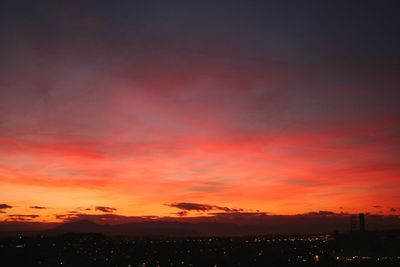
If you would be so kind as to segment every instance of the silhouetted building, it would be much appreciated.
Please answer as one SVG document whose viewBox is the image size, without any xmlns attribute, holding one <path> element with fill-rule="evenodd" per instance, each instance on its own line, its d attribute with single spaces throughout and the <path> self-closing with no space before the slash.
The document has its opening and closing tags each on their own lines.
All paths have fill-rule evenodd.
<svg viewBox="0 0 400 267">
<path fill-rule="evenodd" d="M 357 225 L 357 220 L 356 216 L 350 216 L 350 232 L 352 232 L 352 233 L 357 231 L 358 230 Z"/>
<path fill-rule="evenodd" d="M 366 231 L 365 224 L 365 215 L 364 213 L 360 213 L 358 216 L 358 218 L 356 215 L 352 215 L 350 218 L 350 232 L 354 233 L 355 232 L 364 232 Z"/>
<path fill-rule="evenodd" d="M 359 231 L 361 232 L 365 232 L 365 217 L 364 213 L 360 213 L 359 216 Z"/>
</svg>

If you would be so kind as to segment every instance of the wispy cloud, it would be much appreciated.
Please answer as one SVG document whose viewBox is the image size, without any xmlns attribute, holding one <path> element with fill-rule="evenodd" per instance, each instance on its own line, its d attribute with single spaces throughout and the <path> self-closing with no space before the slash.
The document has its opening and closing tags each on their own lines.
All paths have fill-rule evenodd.
<svg viewBox="0 0 400 267">
<path fill-rule="evenodd" d="M 40 217 L 40 215 L 32 214 L 12 214 L 8 215 L 9 219 L 7 220 L 18 221 L 31 221 L 33 219 Z"/>
<path fill-rule="evenodd" d="M 5 209 L 6 211 L 6 209 L 10 209 L 14 207 L 7 204 L 0 204 L 0 213 L 6 213 Z"/>
<path fill-rule="evenodd" d="M 175 203 L 166 204 L 164 205 L 180 209 L 186 211 L 205 211 L 205 212 L 218 210 L 228 212 L 240 212 L 244 210 L 242 209 L 232 208 L 214 205 L 196 203 L 186 202 L 173 202 Z"/>
<path fill-rule="evenodd" d="M 47 209 L 47 207 L 41 206 L 31 206 L 28 208 L 35 209 Z"/>
<path fill-rule="evenodd" d="M 111 213 L 116 211 L 117 209 L 112 207 L 100 206 L 96 206 L 95 209 L 97 211 L 99 211 L 107 213 Z"/>
<path fill-rule="evenodd" d="M 0 204 L 0 210 L 5 209 L 10 209 L 14 207 L 7 204 Z"/>
<path fill-rule="evenodd" d="M 160 218 L 156 216 L 127 216 L 115 214 L 97 214 L 75 213 L 68 213 L 66 214 L 58 214 L 54 215 L 54 217 L 64 222 L 68 222 L 84 220 L 90 220 L 98 223 L 102 223 L 119 224 L 124 223 L 141 222 L 154 220 Z"/>
</svg>

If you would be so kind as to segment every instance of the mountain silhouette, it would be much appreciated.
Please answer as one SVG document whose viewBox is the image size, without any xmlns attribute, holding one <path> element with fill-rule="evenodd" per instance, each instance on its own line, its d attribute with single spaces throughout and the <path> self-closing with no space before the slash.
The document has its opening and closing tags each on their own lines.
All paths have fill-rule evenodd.
<svg viewBox="0 0 400 267">
<path fill-rule="evenodd" d="M 0 236 L 16 234 L 31 234 L 40 233 L 52 235 L 71 233 L 98 233 L 110 235 L 145 236 L 235 236 L 277 234 L 315 234 L 339 232 L 343 233 L 349 231 L 349 216 L 334 215 L 309 214 L 311 215 L 293 215 L 265 216 L 262 220 L 244 221 L 210 221 L 214 218 L 207 219 L 201 218 L 203 221 L 164 220 L 158 219 L 138 222 L 120 223 L 113 221 L 108 224 L 90 220 L 76 220 L 62 224 L 58 223 L 18 222 L 0 222 Z M 383 216 L 369 215 L 366 219 L 366 227 L 368 231 L 379 230 L 400 229 L 400 218 L 396 216 Z"/>
<path fill-rule="evenodd" d="M 229 236 L 242 235 L 244 232 L 242 228 L 236 224 L 222 223 L 197 223 L 175 222 L 160 221 L 154 222 L 143 222 L 119 224 L 100 224 L 87 220 L 82 220 L 63 224 L 51 229 L 44 231 L 44 233 L 52 235 L 70 233 L 100 233 L 110 235 L 148 236 Z"/>
<path fill-rule="evenodd" d="M 106 231 L 108 227 L 107 226 L 109 225 L 101 225 L 96 223 L 89 220 L 79 220 L 81 221 L 76 221 L 63 224 L 60 225 L 50 230 L 47 231 L 50 232 L 61 233 L 72 232 L 81 232 L 90 233 L 101 232 L 99 233 Z"/>
</svg>

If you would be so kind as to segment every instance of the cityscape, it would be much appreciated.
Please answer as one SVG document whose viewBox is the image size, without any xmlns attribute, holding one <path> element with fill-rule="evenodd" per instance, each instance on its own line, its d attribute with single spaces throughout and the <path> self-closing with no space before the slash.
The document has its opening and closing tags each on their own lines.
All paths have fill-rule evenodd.
<svg viewBox="0 0 400 267">
<path fill-rule="evenodd" d="M 400 230 L 373 231 L 369 232 L 365 230 L 365 215 L 360 213 L 359 218 L 351 218 L 351 232 L 314 235 L 274 235 L 229 237 L 225 236 L 192 237 L 154 236 L 109 236 L 98 233 L 73 232 L 56 235 L 42 232 L 33 234 L 4 237 L 0 239 L 0 257 L 7 266 L 72 266 L 76 267 L 93 266 L 125 266 L 129 267 L 150 266 L 156 267 L 165 266 L 200 266 L 204 267 L 231 266 L 356 266 L 400 266 Z M 354 223 L 357 219 L 358 225 Z"/>
<path fill-rule="evenodd" d="M 5 266 L 132 266 L 208 266 L 212 267 L 221 266 L 380 266 L 399 266 L 400 262 L 399 250 L 400 242 L 400 232 L 373 233 L 369 236 L 351 236 L 347 235 L 285 236 L 233 237 L 177 238 L 152 238 L 109 237 L 99 234 L 67 234 L 55 237 L 41 236 L 3 238 L 0 242 L 0 255 Z"/>
</svg>

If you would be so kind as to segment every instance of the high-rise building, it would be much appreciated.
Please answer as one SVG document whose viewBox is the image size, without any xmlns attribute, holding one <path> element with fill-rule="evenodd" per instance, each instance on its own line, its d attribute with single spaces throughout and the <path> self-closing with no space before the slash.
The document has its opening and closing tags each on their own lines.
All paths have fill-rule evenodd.
<svg viewBox="0 0 400 267">
<path fill-rule="evenodd" d="M 357 215 L 359 216 L 354 215 L 350 216 L 350 232 L 354 233 L 357 232 L 364 232 L 366 231 L 365 224 L 365 214 L 363 213 L 361 213 Z"/>
<path fill-rule="evenodd" d="M 350 215 L 350 232 L 352 232 L 352 233 L 357 231 L 358 230 L 357 221 L 357 217 L 352 215 L 351 217 Z"/>
<path fill-rule="evenodd" d="M 360 232 L 365 232 L 365 217 L 364 213 L 360 213 L 359 216 L 359 228 Z"/>
</svg>

